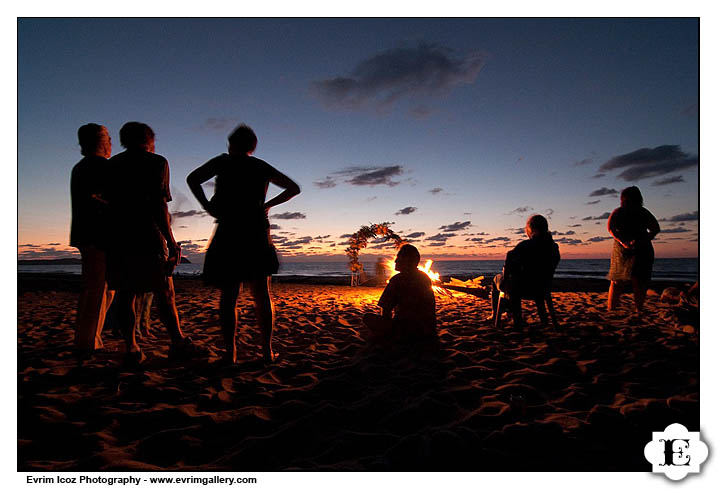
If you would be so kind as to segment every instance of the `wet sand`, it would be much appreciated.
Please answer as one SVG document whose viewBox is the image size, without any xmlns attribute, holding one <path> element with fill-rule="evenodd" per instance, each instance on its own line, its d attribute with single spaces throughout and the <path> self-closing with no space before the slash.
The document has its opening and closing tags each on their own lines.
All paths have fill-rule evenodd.
<svg viewBox="0 0 718 490">
<path fill-rule="evenodd" d="M 523 304 L 530 327 L 527 333 L 516 332 L 506 320 L 500 330 L 481 320 L 490 314 L 489 300 L 469 295 L 437 296 L 440 346 L 437 352 L 413 347 L 392 348 L 368 346 L 360 320 L 365 311 L 374 311 L 382 288 L 311 284 L 279 283 L 272 286 L 276 310 L 275 349 L 282 358 L 269 367 L 259 361 L 259 338 L 249 295 L 240 297 L 239 365 L 225 368 L 216 362 L 221 352 L 217 292 L 195 279 L 177 280 L 177 301 L 184 332 L 211 351 L 209 359 L 174 364 L 167 359 L 168 339 L 152 310 L 152 336 L 139 340 L 149 359 L 141 372 L 122 367 L 122 342 L 105 331 L 105 351 L 82 363 L 73 357 L 71 348 L 79 284 L 73 277 L 20 275 L 18 285 L 18 469 L 24 471 L 172 470 L 177 471 L 279 470 L 462 471 L 651 471 L 642 451 L 653 433 L 677 421 L 692 431 L 699 429 L 698 325 L 649 292 L 645 322 L 639 326 L 628 324 L 629 294 L 623 311 L 607 314 L 605 280 L 556 288 L 554 301 L 563 329 L 541 328 L 532 304 Z"/>
</svg>

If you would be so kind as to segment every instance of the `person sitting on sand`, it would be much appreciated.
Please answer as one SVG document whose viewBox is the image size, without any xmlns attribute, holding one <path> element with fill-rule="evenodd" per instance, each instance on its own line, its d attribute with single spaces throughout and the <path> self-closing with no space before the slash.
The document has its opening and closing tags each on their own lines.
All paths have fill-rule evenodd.
<svg viewBox="0 0 718 490">
<path fill-rule="evenodd" d="M 660 231 L 660 227 L 657 220 L 650 211 L 643 207 L 643 197 L 638 187 L 632 186 L 622 190 L 620 197 L 620 207 L 614 210 L 608 219 L 607 225 L 609 233 L 614 237 L 614 241 L 608 278 L 610 282 L 607 307 L 609 311 L 614 311 L 620 302 L 621 289 L 624 284 L 630 282 L 633 288 L 634 303 L 636 311 L 632 319 L 632 323 L 640 323 L 648 284 L 650 280 L 654 258 L 654 250 L 651 242 Z"/>
<path fill-rule="evenodd" d="M 139 364 L 146 358 L 136 341 L 136 330 L 135 299 L 137 294 L 153 291 L 160 319 L 168 332 L 171 340 L 169 355 L 174 361 L 207 355 L 205 351 L 182 333 L 175 301 L 175 292 L 171 272 L 181 259 L 180 248 L 173 236 L 167 202 L 171 200 L 168 162 L 164 157 L 155 153 L 155 134 L 148 125 L 137 122 L 128 122 L 120 129 L 120 142 L 127 150 L 110 159 L 108 195 L 113 237 L 108 256 L 108 283 L 110 288 L 116 290 L 117 318 L 127 349 L 126 361 L 131 364 Z"/>
<path fill-rule="evenodd" d="M 526 222 L 525 231 L 529 239 L 521 242 L 513 249 L 507 253 L 502 273 L 496 275 L 492 284 L 492 315 L 487 321 L 495 321 L 497 315 L 502 313 L 497 311 L 500 290 L 507 293 L 515 327 L 522 329 L 525 325 L 522 318 L 521 299 L 532 299 L 536 301 L 538 313 L 543 325 L 548 325 L 548 320 L 544 304 L 545 297 L 550 291 L 553 274 L 560 260 L 559 247 L 554 241 L 549 231 L 548 222 L 542 215 L 532 215 Z M 552 312 L 552 319 L 556 327 L 555 316 Z"/>
<path fill-rule="evenodd" d="M 111 139 L 106 127 L 91 122 L 79 128 L 78 135 L 81 153 L 85 157 L 73 167 L 71 175 L 71 205 L 72 215 L 70 237 L 70 246 L 79 248 L 82 264 L 82 288 L 78 304 L 74 345 L 80 355 L 85 356 L 103 347 L 101 333 L 107 311 L 112 300 L 112 292 L 107 288 L 106 275 L 106 239 L 107 203 L 105 199 L 107 176 L 107 160 L 111 153 Z"/>
<path fill-rule="evenodd" d="M 368 313 L 364 315 L 363 322 L 369 329 L 376 340 L 401 341 L 408 340 L 437 339 L 435 301 L 431 279 L 422 271 L 417 268 L 420 261 L 420 254 L 417 248 L 412 245 L 404 244 L 397 254 L 395 261 L 395 269 L 400 272 L 392 277 L 383 292 L 377 305 L 382 308 L 382 315 Z"/>
<path fill-rule="evenodd" d="M 203 275 L 206 282 L 220 289 L 220 319 L 226 350 L 223 362 L 230 364 L 237 362 L 236 339 L 237 320 L 236 305 L 241 285 L 247 283 L 254 299 L 256 315 L 261 331 L 264 362 L 273 362 L 276 357 L 272 349 L 272 338 L 274 319 L 274 310 L 270 295 L 271 275 L 278 271 L 278 258 L 271 239 L 268 213 L 271 208 L 287 201 L 300 193 L 300 188 L 294 181 L 264 161 L 252 156 L 257 144 L 257 138 L 251 127 L 241 124 L 228 137 L 228 152 L 212 159 L 190 173 L 187 178 L 188 185 L 202 207 L 216 219 L 217 225 L 205 256 Z M 216 176 L 215 194 L 210 201 L 205 195 L 202 184 Z M 265 202 L 269 182 L 284 189 L 280 194 Z"/>
</svg>

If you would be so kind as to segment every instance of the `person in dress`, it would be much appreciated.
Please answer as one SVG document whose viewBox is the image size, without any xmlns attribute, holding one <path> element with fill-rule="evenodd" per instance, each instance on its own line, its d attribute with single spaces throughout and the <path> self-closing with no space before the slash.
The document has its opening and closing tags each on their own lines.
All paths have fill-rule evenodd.
<svg viewBox="0 0 718 490">
<path fill-rule="evenodd" d="M 236 304 L 241 284 L 247 284 L 253 297 L 262 340 L 262 358 L 269 363 L 276 359 L 272 346 L 274 311 L 270 295 L 271 275 L 277 272 L 279 266 L 276 250 L 272 243 L 268 214 L 270 209 L 291 199 L 300 193 L 300 188 L 294 181 L 266 162 L 253 156 L 257 143 L 257 137 L 249 126 L 242 124 L 228 136 L 228 152 L 213 158 L 189 174 L 187 178 L 188 186 L 203 208 L 215 219 L 217 224 L 205 256 L 203 275 L 206 282 L 220 289 L 220 299 L 219 312 L 225 347 L 224 362 L 235 363 L 237 358 L 236 341 L 237 316 Z M 213 197 L 208 200 L 201 185 L 215 177 L 215 188 Z M 265 201 L 269 183 L 284 189 L 275 198 Z"/>
<path fill-rule="evenodd" d="M 612 212 L 607 223 L 608 231 L 614 239 L 608 278 L 611 282 L 608 295 L 608 311 L 614 311 L 620 303 L 620 298 L 624 285 L 631 283 L 633 291 L 635 313 L 632 320 L 636 322 L 641 322 L 647 288 L 651 277 L 654 258 L 654 250 L 651 242 L 660 231 L 660 227 L 654 215 L 643 206 L 643 197 L 638 187 L 632 186 L 622 190 L 620 197 L 621 205 Z"/>
</svg>

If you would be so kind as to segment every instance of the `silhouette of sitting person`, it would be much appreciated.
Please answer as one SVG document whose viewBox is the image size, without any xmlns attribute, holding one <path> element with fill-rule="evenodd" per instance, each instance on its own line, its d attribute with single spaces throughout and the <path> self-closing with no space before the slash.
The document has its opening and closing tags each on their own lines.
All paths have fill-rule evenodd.
<svg viewBox="0 0 718 490">
<path fill-rule="evenodd" d="M 73 168 L 71 174 L 71 209 L 72 213 L 70 237 L 70 246 L 79 248 L 82 265 L 82 287 L 78 304 L 74 345 L 80 355 L 85 356 L 103 347 L 101 333 L 107 311 L 112 300 L 112 292 L 108 290 L 106 279 L 107 216 L 106 187 L 108 162 L 111 152 L 111 139 L 106 128 L 98 124 L 90 123 L 78 128 L 78 138 L 83 158 Z"/>
<path fill-rule="evenodd" d="M 120 142 L 126 150 L 110 159 L 108 199 L 112 223 L 112 243 L 109 249 L 108 274 L 109 287 L 116 290 L 117 311 L 116 315 L 127 349 L 126 361 L 133 364 L 141 363 L 145 357 L 136 341 L 135 296 L 140 293 L 153 292 L 160 319 L 169 334 L 171 342 L 169 354 L 172 359 L 179 360 L 206 354 L 189 337 L 185 337 L 181 329 L 175 302 L 175 292 L 171 272 L 181 259 L 180 248 L 173 236 L 167 204 L 171 199 L 169 183 L 170 179 L 168 161 L 162 156 L 154 153 L 155 145 L 155 134 L 148 125 L 137 122 L 128 122 L 120 129 Z"/>
<path fill-rule="evenodd" d="M 436 339 L 436 324 L 435 299 L 430 278 L 422 271 L 417 268 L 420 261 L 420 254 L 417 248 L 412 245 L 406 244 L 400 248 L 395 260 L 395 269 L 400 272 L 390 279 L 379 300 L 378 306 L 382 308 L 382 315 L 368 313 L 364 315 L 363 321 L 372 334 L 374 340 L 381 341 L 398 342 L 410 340 Z"/>
<path fill-rule="evenodd" d="M 294 181 L 264 161 L 252 156 L 257 144 L 257 138 L 251 127 L 241 124 L 228 136 L 228 152 L 215 157 L 190 173 L 187 178 L 188 186 L 203 208 L 216 219 L 216 227 L 205 256 L 203 275 L 206 282 L 220 289 L 220 299 L 219 312 L 225 347 L 224 362 L 231 364 L 236 363 L 236 335 L 237 321 L 236 304 L 241 285 L 247 283 L 253 297 L 257 319 L 261 331 L 263 359 L 267 362 L 275 361 L 275 354 L 272 349 L 272 338 L 274 319 L 274 310 L 270 295 L 271 275 L 277 272 L 279 264 L 276 251 L 272 243 L 268 213 L 271 208 L 287 201 L 300 193 L 300 188 Z M 215 195 L 208 201 L 201 184 L 215 177 Z M 269 182 L 285 190 L 265 203 Z"/>
<path fill-rule="evenodd" d="M 497 312 L 499 291 L 507 293 L 515 328 L 521 328 L 525 325 L 522 318 L 521 299 L 530 299 L 535 300 L 539 316 L 543 325 L 548 325 L 548 319 L 545 308 L 544 302 L 551 289 L 551 284 L 554 272 L 560 260 L 559 248 L 551 236 L 546 218 L 541 215 L 532 215 L 526 222 L 525 231 L 529 239 L 521 242 L 513 249 L 507 253 L 502 273 L 495 276 L 492 286 L 492 316 L 487 320 L 494 321 L 501 312 Z M 551 303 L 550 306 L 554 326 L 557 326 Z"/>
</svg>

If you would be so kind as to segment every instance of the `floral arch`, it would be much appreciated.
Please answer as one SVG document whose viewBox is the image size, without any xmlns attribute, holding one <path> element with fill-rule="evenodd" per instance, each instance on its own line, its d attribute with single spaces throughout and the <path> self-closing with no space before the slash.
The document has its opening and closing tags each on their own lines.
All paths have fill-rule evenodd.
<svg viewBox="0 0 718 490">
<path fill-rule="evenodd" d="M 363 226 L 349 238 L 349 246 L 346 250 L 346 253 L 349 258 L 349 266 L 351 273 L 351 286 L 358 285 L 359 275 L 364 269 L 363 264 L 359 262 L 359 251 L 367 246 L 369 240 L 381 236 L 387 240 L 393 240 L 397 249 L 407 242 L 388 227 L 390 223 L 386 222 L 385 223 L 371 224 L 367 226 Z"/>
</svg>

